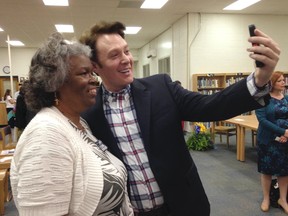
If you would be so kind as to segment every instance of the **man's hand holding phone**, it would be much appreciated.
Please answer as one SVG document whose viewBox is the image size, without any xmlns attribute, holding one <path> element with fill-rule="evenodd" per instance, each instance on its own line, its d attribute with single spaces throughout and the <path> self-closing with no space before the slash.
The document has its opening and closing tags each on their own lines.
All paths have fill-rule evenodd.
<svg viewBox="0 0 288 216">
<path fill-rule="evenodd" d="M 256 66 L 257 68 L 255 74 L 255 82 L 258 87 L 262 87 L 266 85 L 270 80 L 271 75 L 274 71 L 278 61 L 279 61 L 280 49 L 278 45 L 274 40 L 264 33 L 255 27 L 255 25 L 249 25 L 249 32 L 251 36 L 250 36 L 248 40 L 253 45 L 246 50 L 250 52 L 250 57 L 256 61 Z"/>
<path fill-rule="evenodd" d="M 249 25 L 249 33 L 251 37 L 256 36 L 255 34 L 255 30 L 256 28 L 254 24 L 250 24 L 252 25 Z M 260 67 L 259 68 L 264 66 L 264 63 L 260 61 L 257 60 L 255 61 L 256 67 Z M 252 43 L 252 46 L 259 46 L 259 44 L 257 43 Z M 256 53 L 254 54 L 258 54 L 260 53 Z"/>
</svg>

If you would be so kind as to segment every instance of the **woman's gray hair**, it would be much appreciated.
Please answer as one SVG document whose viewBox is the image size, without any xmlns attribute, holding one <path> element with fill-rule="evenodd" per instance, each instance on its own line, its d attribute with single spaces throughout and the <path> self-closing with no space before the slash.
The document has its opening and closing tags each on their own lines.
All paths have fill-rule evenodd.
<svg viewBox="0 0 288 216">
<path fill-rule="evenodd" d="M 29 76 L 29 85 L 26 85 L 25 101 L 29 109 L 33 110 L 37 112 L 44 107 L 50 107 L 54 105 L 55 97 L 57 91 L 64 83 L 68 78 L 70 70 L 69 58 L 72 56 L 84 55 L 90 58 L 91 56 L 91 50 L 88 46 L 81 44 L 77 42 L 73 43 L 69 43 L 65 42 L 63 36 L 59 33 L 53 33 L 43 45 L 36 52 L 32 58 L 30 67 Z"/>
</svg>

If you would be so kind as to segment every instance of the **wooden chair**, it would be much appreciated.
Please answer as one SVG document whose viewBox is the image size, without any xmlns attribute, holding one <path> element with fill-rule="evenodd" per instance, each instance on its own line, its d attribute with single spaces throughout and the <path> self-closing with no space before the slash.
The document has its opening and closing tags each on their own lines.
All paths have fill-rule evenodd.
<svg viewBox="0 0 288 216">
<path fill-rule="evenodd" d="M 0 150 L 6 150 L 13 149 L 15 148 L 17 143 L 13 141 L 12 131 L 10 125 L 6 125 L 8 126 L 5 126 L 1 128 L 0 129 L 1 133 L 0 141 L 1 147 L 0 145 Z"/>
<path fill-rule="evenodd" d="M 257 131 L 255 130 L 251 130 L 252 140 L 252 147 L 256 147 L 254 146 L 257 145 Z"/>
<path fill-rule="evenodd" d="M 220 122 L 213 122 L 212 127 L 213 141 L 215 141 L 215 135 L 218 134 L 220 135 L 220 141 L 222 144 L 222 135 L 226 135 L 226 139 L 227 147 L 229 147 L 229 137 L 235 135 L 237 141 L 237 133 L 236 126 L 232 126 L 228 125 L 224 122 L 222 121 L 218 121 Z"/>
<path fill-rule="evenodd" d="M 0 125 L 2 126 L 6 125 L 4 126 L 8 125 L 8 120 L 6 107 L 6 103 L 4 102 L 0 102 L 0 117 L 1 115 L 0 121 Z"/>
</svg>

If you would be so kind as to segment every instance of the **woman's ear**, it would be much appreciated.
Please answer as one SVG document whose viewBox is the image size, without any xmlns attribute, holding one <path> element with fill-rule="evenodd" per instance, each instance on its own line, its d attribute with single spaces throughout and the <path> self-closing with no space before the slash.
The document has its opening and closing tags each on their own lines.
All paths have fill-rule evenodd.
<svg viewBox="0 0 288 216">
<path fill-rule="evenodd" d="M 94 62 L 96 61 L 91 61 L 93 67 L 93 71 L 97 71 L 95 70 L 99 69 L 99 67 L 98 63 Z"/>
<path fill-rule="evenodd" d="M 97 74 L 97 76 L 99 76 L 98 71 L 101 67 L 98 63 L 92 61 L 93 71 L 93 72 Z"/>
</svg>

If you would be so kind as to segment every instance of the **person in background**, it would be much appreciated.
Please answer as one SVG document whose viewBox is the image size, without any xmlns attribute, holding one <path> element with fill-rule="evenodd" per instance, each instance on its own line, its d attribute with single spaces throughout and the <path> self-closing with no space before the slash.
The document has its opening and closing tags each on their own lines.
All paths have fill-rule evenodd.
<svg viewBox="0 0 288 216">
<path fill-rule="evenodd" d="M 4 100 L 6 104 L 6 108 L 8 120 L 8 126 L 9 124 L 11 128 L 14 128 L 15 124 L 15 114 L 14 110 L 15 106 L 15 101 L 11 96 L 11 91 L 10 89 L 6 89 L 4 96 Z"/>
<path fill-rule="evenodd" d="M 21 81 L 18 85 L 18 92 L 17 90 L 14 94 L 14 99 L 17 103 L 17 99 L 21 90 L 22 83 Z"/>
<path fill-rule="evenodd" d="M 176 80 L 175 83 L 180 84 L 178 85 L 182 86 L 182 83 L 178 80 Z"/>
<path fill-rule="evenodd" d="M 38 216 L 57 215 L 77 215 L 81 216 L 106 215 L 133 216 L 133 211 L 127 194 L 126 185 L 127 173 L 125 167 L 120 160 L 107 151 L 103 143 L 93 136 L 86 122 L 80 117 L 80 113 L 95 103 L 96 89 L 96 82 L 90 58 L 91 51 L 89 47 L 79 43 L 67 44 L 60 33 L 53 33 L 42 47 L 38 49 L 32 59 L 29 74 L 29 82 L 25 87 L 25 99 L 28 109 L 34 110 L 37 114 L 26 127 L 19 139 L 11 164 L 11 183 L 14 200 L 20 215 Z"/>
<path fill-rule="evenodd" d="M 261 182 L 263 194 L 263 200 L 260 207 L 262 211 L 266 212 L 269 210 L 270 202 L 269 198 L 272 176 L 277 176 L 280 194 L 280 198 L 277 203 L 283 208 L 286 214 L 288 214 L 287 194 L 288 186 L 288 145 L 287 141 L 288 133 L 288 97 L 283 94 L 285 87 L 285 82 L 283 72 L 277 71 L 273 73 L 271 79 L 272 87 L 270 93 L 271 97 L 269 105 L 255 111 L 259 122 L 259 125 L 257 133 L 258 157 L 258 171 L 261 177 Z"/>
<path fill-rule="evenodd" d="M 256 37 L 249 37 L 249 42 L 262 44 L 261 46 L 247 48 L 252 59 L 262 61 L 266 66 L 259 68 L 247 78 L 213 95 L 205 95 L 187 90 L 171 80 L 167 74 L 160 74 L 140 79 L 133 78 L 133 59 L 124 35 L 125 26 L 119 22 L 102 22 L 95 25 L 81 36 L 80 42 L 90 46 L 93 54 L 91 59 L 93 63 L 95 72 L 101 77 L 102 82 L 96 100 L 96 104 L 90 108 L 82 115 L 88 123 L 94 135 L 103 141 L 111 152 L 124 162 L 128 171 L 128 183 L 131 201 L 136 216 L 150 216 L 154 215 L 161 216 L 210 216 L 210 205 L 195 165 L 185 142 L 181 125 L 181 121 L 203 122 L 208 121 L 217 121 L 233 117 L 247 111 L 265 106 L 269 96 L 269 87 L 268 83 L 279 58 L 280 50 L 277 44 L 268 36 L 259 30 L 255 30 Z"/>
<path fill-rule="evenodd" d="M 181 124 L 184 135 L 185 134 L 184 131 L 185 133 L 184 128 L 184 121 L 181 121 Z M 178 85 L 182 86 L 182 83 L 178 80 L 176 80 L 175 83 L 180 84 Z"/>
<path fill-rule="evenodd" d="M 18 129 L 18 139 L 25 128 L 31 120 L 35 115 L 36 113 L 28 109 L 27 108 L 25 100 L 25 86 L 29 84 L 29 80 L 25 80 L 21 86 L 19 94 L 17 97 L 16 103 L 15 120 L 15 125 Z"/>
</svg>

